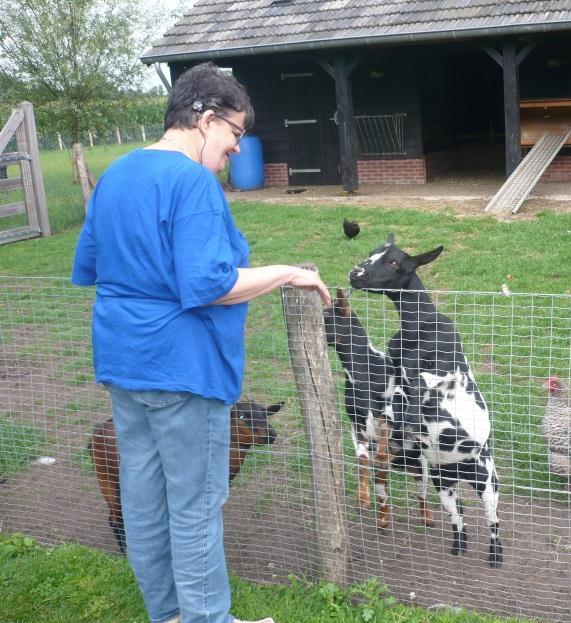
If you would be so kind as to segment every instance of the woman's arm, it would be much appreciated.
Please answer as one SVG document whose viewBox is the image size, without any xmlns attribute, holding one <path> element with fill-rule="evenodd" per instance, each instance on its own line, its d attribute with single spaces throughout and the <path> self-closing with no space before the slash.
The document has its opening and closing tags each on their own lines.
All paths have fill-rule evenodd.
<svg viewBox="0 0 571 623">
<path fill-rule="evenodd" d="M 225 295 L 216 301 L 215 304 L 236 304 L 246 302 L 286 284 L 296 287 L 305 288 L 317 291 L 324 303 L 330 306 L 331 298 L 327 289 L 316 271 L 304 269 L 287 265 L 272 265 L 254 268 L 238 268 L 239 276 L 233 288 Z"/>
</svg>

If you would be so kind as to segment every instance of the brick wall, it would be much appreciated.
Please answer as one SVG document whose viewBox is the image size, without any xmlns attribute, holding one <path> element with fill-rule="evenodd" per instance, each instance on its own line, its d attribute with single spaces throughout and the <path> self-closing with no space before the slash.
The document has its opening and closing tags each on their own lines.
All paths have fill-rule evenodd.
<svg viewBox="0 0 571 623">
<path fill-rule="evenodd" d="M 564 154 L 557 156 L 542 176 L 541 181 L 571 181 L 571 154 Z"/>
<path fill-rule="evenodd" d="M 493 168 L 503 169 L 503 163 L 499 161 L 503 155 L 503 149 L 493 146 L 488 149 L 477 148 L 454 150 L 448 150 L 427 155 L 423 158 L 413 159 L 367 160 L 358 161 L 358 178 L 360 184 L 375 183 L 388 183 L 401 184 L 424 183 L 436 175 L 445 173 L 452 168 L 457 168 L 461 161 L 465 170 L 470 168 L 470 158 L 474 159 L 474 151 L 480 166 L 483 162 Z M 571 181 L 571 150 L 567 150 L 562 154 L 558 155 L 542 177 L 541 181 Z M 265 163 L 265 187 L 287 187 L 289 184 L 288 167 L 287 163 Z M 478 176 L 478 171 L 474 171 L 474 175 Z"/>
<path fill-rule="evenodd" d="M 288 167 L 286 163 L 264 163 L 265 179 L 265 186 L 274 187 L 283 187 L 289 185 Z"/>
<path fill-rule="evenodd" d="M 375 183 L 414 184 L 422 184 L 426 183 L 426 172 L 424 158 L 416 158 L 414 159 L 367 160 L 362 160 L 358 161 L 358 178 L 360 184 Z"/>
<path fill-rule="evenodd" d="M 474 166 L 474 176 L 478 176 L 483 167 L 503 175 L 504 171 L 504 145 L 480 146 L 464 146 L 458 149 L 441 151 L 425 155 L 427 176 L 429 180 L 438 175 L 445 175 L 451 171 L 461 169 L 465 172 L 470 172 L 470 168 Z M 554 160 L 542 177 L 540 181 L 571 181 L 571 148 L 566 147 Z M 522 159 L 529 153 L 530 148 L 522 149 Z"/>
</svg>

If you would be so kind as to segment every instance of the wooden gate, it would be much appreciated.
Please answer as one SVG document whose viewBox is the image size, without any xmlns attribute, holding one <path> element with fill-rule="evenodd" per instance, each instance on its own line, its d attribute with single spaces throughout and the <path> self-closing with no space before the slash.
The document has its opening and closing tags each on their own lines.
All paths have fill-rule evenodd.
<svg viewBox="0 0 571 623">
<path fill-rule="evenodd" d="M 49 236 L 51 232 L 49 222 L 44 188 L 39 161 L 39 152 L 32 104 L 24 101 L 15 109 L 0 133 L 0 193 L 4 192 L 20 190 L 23 195 L 23 199 L 4 204 L 0 203 L 0 244 L 40 236 Z M 7 177 L 7 166 L 15 164 L 20 166 L 20 177 Z M 2 220 L 24 214 L 27 222 L 23 224 L 21 219 L 11 219 L 17 221 L 14 225 L 3 227 Z M 5 150 L 15 135 L 16 151 L 6 152 Z"/>
</svg>

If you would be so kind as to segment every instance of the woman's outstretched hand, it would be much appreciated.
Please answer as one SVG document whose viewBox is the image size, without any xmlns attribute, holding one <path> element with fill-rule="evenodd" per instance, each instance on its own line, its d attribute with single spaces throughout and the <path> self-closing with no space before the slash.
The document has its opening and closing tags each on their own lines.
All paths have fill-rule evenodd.
<svg viewBox="0 0 571 623">
<path fill-rule="evenodd" d="M 294 273 L 288 284 L 292 286 L 317 291 L 325 305 L 331 305 L 332 300 L 329 292 L 325 284 L 324 284 L 316 271 L 297 267 L 291 267 Z"/>
</svg>

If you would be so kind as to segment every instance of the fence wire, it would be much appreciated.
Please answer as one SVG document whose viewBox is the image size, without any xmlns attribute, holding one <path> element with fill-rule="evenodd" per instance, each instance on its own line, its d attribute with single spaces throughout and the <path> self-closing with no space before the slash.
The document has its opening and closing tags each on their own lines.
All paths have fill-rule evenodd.
<svg viewBox="0 0 571 623">
<path fill-rule="evenodd" d="M 157 141 L 163 134 L 164 130 L 162 124 L 133 124 L 114 128 L 110 128 L 103 130 L 93 130 L 80 132 L 79 137 L 79 141 L 86 147 L 127 143 Z M 40 151 L 46 151 L 70 149 L 72 142 L 70 133 L 55 133 L 48 134 L 38 134 L 38 143 Z"/>
<path fill-rule="evenodd" d="M 427 503 L 433 514 L 433 526 L 425 526 L 419 509 L 414 476 L 390 468 L 388 494 L 392 517 L 385 528 L 379 526 L 379 504 L 370 478 L 371 508 L 358 504 L 358 462 L 345 409 L 345 373 L 334 348 L 330 346 L 322 365 L 333 377 L 333 395 L 329 398 L 341 416 L 343 485 L 342 498 L 348 546 L 347 578 L 350 583 L 378 577 L 400 600 L 433 608 L 445 605 L 496 614 L 538 618 L 543 621 L 568 622 L 571 597 L 571 505 L 567 478 L 555 471 L 547 445 L 569 448 L 571 297 L 530 294 L 496 294 L 472 292 L 430 292 L 433 300 L 454 322 L 462 340 L 463 349 L 490 412 L 491 448 L 500 480 L 498 512 L 505 560 L 498 570 L 488 564 L 490 532 L 483 506 L 470 484 L 462 483 L 460 490 L 468 534 L 467 550 L 463 556 L 452 556 L 452 528 L 434 487 L 429 485 Z M 72 287 L 62 278 L 1 278 L 0 283 L 0 530 L 25 533 L 48 545 L 71 541 L 118 553 L 118 544 L 108 523 L 109 508 L 99 487 L 88 446 L 94 427 L 111 416 L 106 392 L 92 382 L 90 316 L 94 291 Z M 247 327 L 247 368 L 243 396 L 267 406 L 284 401 L 284 407 L 268 419 L 276 433 L 275 443 L 253 446 L 233 483 L 225 512 L 225 535 L 230 571 L 248 580 L 285 583 L 290 573 L 319 580 L 323 567 L 316 532 L 322 510 L 315 505 L 320 483 L 313 480 L 311 446 L 305 432 L 298 389 L 292 370 L 280 297 L 275 293 L 252 302 Z M 394 306 L 385 296 L 352 291 L 348 299 L 373 346 L 384 352 L 399 323 Z M 545 418 L 554 411 L 547 382 L 556 377 L 564 388 L 557 410 L 562 426 L 557 439 L 546 439 Z"/>
</svg>

